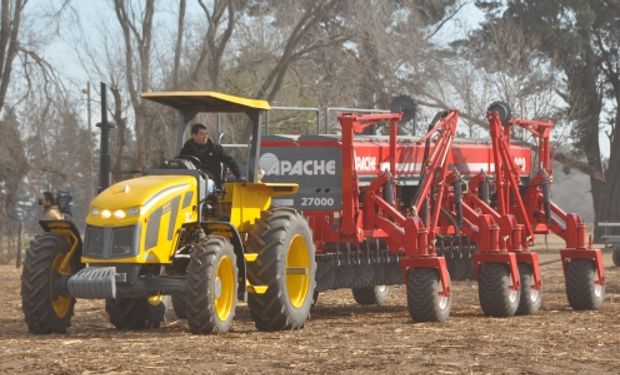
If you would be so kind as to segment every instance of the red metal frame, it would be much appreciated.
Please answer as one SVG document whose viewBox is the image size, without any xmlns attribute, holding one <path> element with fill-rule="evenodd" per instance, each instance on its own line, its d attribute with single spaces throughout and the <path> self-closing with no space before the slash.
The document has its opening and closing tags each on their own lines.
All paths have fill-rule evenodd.
<svg viewBox="0 0 620 375">
<path fill-rule="evenodd" d="M 434 240 L 445 191 L 444 187 L 447 176 L 447 159 L 456 131 L 459 114 L 455 109 L 445 113 L 434 126 L 418 143 L 422 143 L 436 136 L 433 148 L 424 166 L 424 179 L 421 184 L 414 208 L 414 216 L 407 216 L 400 212 L 397 203 L 390 203 L 383 199 L 383 189 L 393 185 L 389 183 L 397 173 L 396 164 L 397 126 L 402 114 L 357 115 L 348 113 L 342 114 L 338 117 L 342 130 L 342 160 L 343 166 L 342 181 L 343 193 L 342 216 L 340 224 L 340 232 L 344 237 L 361 242 L 367 233 L 379 230 L 387 234 L 386 240 L 392 252 L 404 251 L 404 256 L 400 259 L 405 281 L 411 267 L 437 268 L 442 285 L 441 295 L 448 295 L 450 291 L 450 283 L 446 263 L 443 256 L 436 256 Z M 390 128 L 389 172 L 385 171 L 375 178 L 363 192 L 363 207 L 359 207 L 361 194 L 358 177 L 355 167 L 355 149 L 353 144 L 355 133 L 359 133 L 365 128 L 375 124 L 379 121 L 388 121 Z M 431 194 L 432 186 L 436 187 L 432 202 L 430 223 L 424 223 L 417 214 Z"/>
<path fill-rule="evenodd" d="M 553 175 L 549 136 L 554 123 L 550 121 L 538 121 L 519 119 L 513 119 L 502 126 L 498 113 L 488 112 L 487 117 L 493 144 L 494 160 L 496 167 L 496 189 L 499 213 L 503 215 L 510 213 L 514 214 L 524 226 L 527 244 L 531 246 L 534 242 L 534 233 L 546 233 L 550 230 L 562 238 L 566 244 L 566 248 L 560 251 L 564 270 L 571 259 L 592 259 L 596 266 L 598 278 L 597 283 L 604 284 L 605 280 L 605 274 L 600 249 L 593 248 L 591 240 L 586 245 L 586 228 L 580 216 L 574 213 L 567 213 L 545 196 L 542 186 L 552 180 Z M 511 130 L 513 126 L 518 126 L 531 132 L 538 139 L 539 165 L 540 170 L 528 184 L 526 194 L 522 197 L 518 187 L 519 170 L 510 156 L 510 138 Z M 547 200 L 550 214 L 545 213 L 545 200 Z"/>
</svg>

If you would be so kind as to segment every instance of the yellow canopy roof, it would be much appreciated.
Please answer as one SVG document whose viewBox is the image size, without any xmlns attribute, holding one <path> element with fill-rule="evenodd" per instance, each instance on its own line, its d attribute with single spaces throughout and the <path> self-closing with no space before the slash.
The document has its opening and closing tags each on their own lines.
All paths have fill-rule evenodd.
<svg viewBox="0 0 620 375">
<path fill-rule="evenodd" d="M 174 108 L 181 111 L 202 112 L 243 112 L 249 109 L 260 110 L 270 110 L 270 105 L 266 100 L 244 98 L 212 91 L 173 91 L 171 92 L 150 92 L 142 94 L 142 98 L 157 102 Z"/>
</svg>

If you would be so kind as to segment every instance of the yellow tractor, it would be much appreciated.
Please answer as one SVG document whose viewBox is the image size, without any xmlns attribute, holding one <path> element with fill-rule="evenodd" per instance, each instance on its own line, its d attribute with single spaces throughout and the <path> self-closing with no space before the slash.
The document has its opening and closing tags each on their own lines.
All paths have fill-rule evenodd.
<svg viewBox="0 0 620 375">
<path fill-rule="evenodd" d="M 260 145 L 260 112 L 271 109 L 267 101 L 242 98 L 215 92 L 160 92 L 142 94 L 143 98 L 172 107 L 179 112 L 179 145 L 188 122 L 200 112 L 246 113 L 252 126 L 247 169 L 248 182 L 225 182 L 214 193 L 207 190 L 209 176 L 200 170 L 192 158 L 182 155 L 165 161 L 161 167 L 145 171 L 143 176 L 115 183 L 103 190 L 91 203 L 83 242 L 77 228 L 69 221 L 41 221 L 45 233 L 32 241 L 24 263 L 21 292 L 25 319 L 31 332 L 40 334 L 66 331 L 72 317 L 76 298 L 104 299 L 111 323 L 118 329 L 145 329 L 159 326 L 165 316 L 163 297 L 170 294 L 176 314 L 187 319 L 190 330 L 195 333 L 222 333 L 230 330 L 238 300 L 246 298 L 257 329 L 268 331 L 302 328 L 308 318 L 315 287 L 315 249 L 310 228 L 304 217 L 294 209 L 271 207 L 271 197 L 293 194 L 299 189 L 297 184 L 261 182 L 257 163 Z"/>
</svg>

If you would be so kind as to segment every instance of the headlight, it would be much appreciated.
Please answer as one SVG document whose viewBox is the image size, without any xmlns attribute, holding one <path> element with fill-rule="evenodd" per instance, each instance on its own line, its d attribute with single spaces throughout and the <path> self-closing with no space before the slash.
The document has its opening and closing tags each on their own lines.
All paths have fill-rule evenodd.
<svg viewBox="0 0 620 375">
<path fill-rule="evenodd" d="M 101 209 L 93 207 L 91 210 L 91 214 L 94 216 L 99 216 L 103 219 L 108 219 L 112 217 L 118 220 L 122 220 L 129 216 L 138 216 L 140 213 L 140 207 L 133 207 L 126 210 L 122 209 L 117 209 L 113 211 L 109 209 Z"/>
<path fill-rule="evenodd" d="M 114 217 L 119 220 L 124 219 L 127 215 L 125 211 L 121 209 L 119 209 L 114 211 Z"/>
</svg>

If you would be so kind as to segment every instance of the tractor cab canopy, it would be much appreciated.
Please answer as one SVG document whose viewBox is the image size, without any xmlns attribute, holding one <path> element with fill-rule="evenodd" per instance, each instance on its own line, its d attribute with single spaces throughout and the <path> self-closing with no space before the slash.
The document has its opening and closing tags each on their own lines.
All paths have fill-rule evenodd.
<svg viewBox="0 0 620 375">
<path fill-rule="evenodd" d="M 241 112 L 269 110 L 270 106 L 267 101 L 258 99 L 251 99 L 210 91 L 201 91 L 199 92 L 154 92 L 141 94 L 143 98 L 172 107 L 183 113 L 194 114 L 201 112 Z"/>
<path fill-rule="evenodd" d="M 248 174 L 249 181 L 254 182 L 256 175 L 259 155 L 260 151 L 260 133 L 259 112 L 271 109 L 269 104 L 266 100 L 244 98 L 212 91 L 172 91 L 170 92 L 151 92 L 142 94 L 142 98 L 162 104 L 176 109 L 180 113 L 177 129 L 177 153 L 180 152 L 183 142 L 183 135 L 189 121 L 198 113 L 246 113 L 249 117 L 252 128 L 252 136 L 248 164 L 249 169 Z"/>
</svg>

